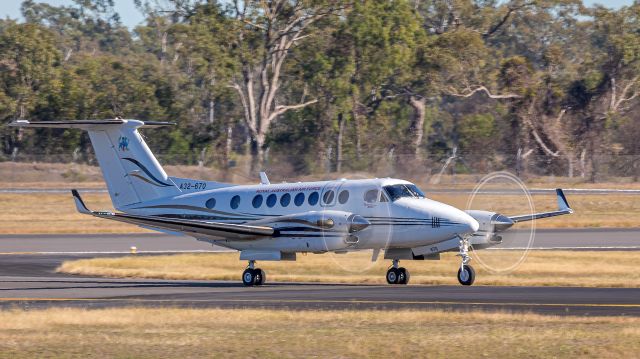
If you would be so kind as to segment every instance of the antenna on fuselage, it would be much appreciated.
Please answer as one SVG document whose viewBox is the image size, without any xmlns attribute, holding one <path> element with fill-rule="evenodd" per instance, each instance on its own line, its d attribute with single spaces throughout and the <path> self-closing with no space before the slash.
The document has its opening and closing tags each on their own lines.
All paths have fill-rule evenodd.
<svg viewBox="0 0 640 359">
<path fill-rule="evenodd" d="M 270 183 L 270 182 L 267 176 L 266 172 L 261 172 L 259 173 L 260 177 L 260 180 L 262 185 L 269 185 Z"/>
</svg>

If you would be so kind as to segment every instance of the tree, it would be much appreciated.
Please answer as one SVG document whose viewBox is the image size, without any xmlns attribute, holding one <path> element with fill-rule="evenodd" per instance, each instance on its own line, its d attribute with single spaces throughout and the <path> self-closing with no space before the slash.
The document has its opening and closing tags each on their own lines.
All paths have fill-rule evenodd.
<svg viewBox="0 0 640 359">
<path fill-rule="evenodd" d="M 232 44 L 233 54 L 239 61 L 239 72 L 230 80 L 230 86 L 237 92 L 244 110 L 244 121 L 251 136 L 251 148 L 254 169 L 264 164 L 264 144 L 270 125 L 281 115 L 289 111 L 303 108 L 317 102 L 317 99 L 307 99 L 308 89 L 304 88 L 293 90 L 294 95 L 288 98 L 298 98 L 296 103 L 280 104 L 287 100 L 277 98 L 284 88 L 283 74 L 290 51 L 315 33 L 313 25 L 324 17 L 337 13 L 341 7 L 341 1 L 307 1 L 277 0 L 268 2 L 260 1 L 246 1 L 234 0 L 233 5 L 229 7 L 230 16 L 234 21 L 231 30 L 236 36 Z"/>
<path fill-rule="evenodd" d="M 55 38 L 49 30 L 41 26 L 33 24 L 18 24 L 14 22 L 3 25 L 0 35 L 0 115 L 4 123 L 16 120 L 28 119 L 33 112 L 42 107 L 46 107 L 49 96 L 59 90 L 60 84 L 59 80 L 61 55 L 55 45 Z M 18 130 L 18 137 L 13 136 L 15 130 L 4 127 L 2 131 L 4 153 L 9 153 L 13 151 L 17 141 L 22 135 Z"/>
</svg>

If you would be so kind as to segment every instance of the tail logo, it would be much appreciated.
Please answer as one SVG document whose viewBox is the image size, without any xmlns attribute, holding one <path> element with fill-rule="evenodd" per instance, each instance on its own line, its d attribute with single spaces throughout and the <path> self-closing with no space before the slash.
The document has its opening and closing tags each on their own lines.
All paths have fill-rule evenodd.
<svg viewBox="0 0 640 359">
<path fill-rule="evenodd" d="M 128 145 L 129 147 L 129 140 L 128 138 L 124 136 L 120 136 L 118 140 L 118 147 L 120 151 L 124 152 L 129 150 Z"/>
</svg>

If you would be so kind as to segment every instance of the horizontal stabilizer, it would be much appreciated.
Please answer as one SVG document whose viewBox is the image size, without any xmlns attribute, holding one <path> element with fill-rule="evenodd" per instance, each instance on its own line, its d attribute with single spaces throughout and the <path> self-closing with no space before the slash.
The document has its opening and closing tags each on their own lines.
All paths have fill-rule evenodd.
<svg viewBox="0 0 640 359">
<path fill-rule="evenodd" d="M 105 120 L 89 120 L 67 121 L 34 121 L 20 120 L 10 123 L 9 126 L 18 127 L 47 128 L 68 128 L 85 129 L 85 130 L 97 127 L 113 125 L 121 125 L 134 120 L 114 119 L 107 119 Z M 155 127 L 176 125 L 175 123 L 154 121 L 141 121 L 141 127 Z"/>
</svg>

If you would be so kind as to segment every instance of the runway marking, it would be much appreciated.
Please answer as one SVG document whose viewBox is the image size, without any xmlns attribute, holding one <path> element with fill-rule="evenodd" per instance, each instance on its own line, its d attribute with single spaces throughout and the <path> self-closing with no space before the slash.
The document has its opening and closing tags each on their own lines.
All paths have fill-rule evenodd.
<svg viewBox="0 0 640 359">
<path fill-rule="evenodd" d="M 131 254 L 131 250 L 127 251 L 60 251 L 38 252 L 33 251 L 17 252 L 0 252 L 0 255 L 59 255 L 82 254 Z M 230 250 L 153 250 L 145 251 L 137 250 L 137 254 L 157 254 L 188 253 L 224 253 L 237 252 Z"/>
<path fill-rule="evenodd" d="M 58 302 L 89 301 L 124 302 L 155 303 L 204 302 L 225 302 L 231 304 L 235 302 L 252 303 L 314 303 L 319 304 L 324 303 L 347 304 L 386 304 L 405 305 L 410 304 L 414 305 L 418 304 L 427 305 L 476 305 L 487 306 L 548 307 L 592 307 L 596 308 L 603 307 L 636 308 L 640 308 L 640 304 L 589 303 L 582 304 L 578 303 L 532 303 L 510 302 L 503 303 L 487 302 L 442 301 L 395 301 L 373 300 L 319 300 L 269 299 L 264 300 L 254 299 L 178 299 L 174 300 L 170 299 L 106 298 L 4 298 L 0 298 L 0 302 L 19 302 L 30 301 L 37 302 L 54 301 Z"/>
<path fill-rule="evenodd" d="M 596 251 L 607 250 L 640 250 L 640 246 L 584 246 L 580 247 L 529 247 L 531 248 L 523 247 L 508 247 L 502 248 L 500 247 L 486 248 L 486 250 L 525 250 L 527 249 L 535 251 L 536 250 L 592 250 Z"/>
<path fill-rule="evenodd" d="M 34 251 L 0 252 L 0 256 L 5 255 L 84 255 L 107 254 L 132 254 L 130 250 L 128 251 L 41 251 L 43 252 Z M 590 250 L 594 251 L 615 250 L 640 250 L 640 246 L 623 246 L 619 247 L 615 246 L 605 246 L 599 247 L 593 246 L 595 247 L 533 247 L 528 249 L 534 251 L 537 250 L 549 251 L 554 250 Z M 138 249 L 137 254 L 175 254 L 184 253 L 233 253 L 238 252 L 233 250 L 148 250 L 148 251 Z M 484 250 L 497 251 L 524 250 L 528 248 L 522 247 L 510 247 L 508 248 L 488 248 Z"/>
</svg>

